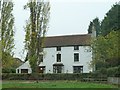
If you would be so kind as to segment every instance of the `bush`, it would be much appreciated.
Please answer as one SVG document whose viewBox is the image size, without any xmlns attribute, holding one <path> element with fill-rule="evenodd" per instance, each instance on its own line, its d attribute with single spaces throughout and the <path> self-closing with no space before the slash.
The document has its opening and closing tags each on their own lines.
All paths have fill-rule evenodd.
<svg viewBox="0 0 120 90">
<path fill-rule="evenodd" d="M 94 73 L 93 71 L 94 74 L 93 75 L 99 76 L 97 75 L 101 76 L 100 75 L 104 76 L 104 75 L 108 77 L 120 77 L 120 65 L 116 67 L 104 68 L 102 68 L 98 70 L 97 69 Z"/>
<path fill-rule="evenodd" d="M 2 79 L 5 80 L 37 80 L 35 79 L 40 80 L 75 80 L 84 81 L 85 78 L 94 78 L 94 80 L 97 80 L 102 78 L 100 77 L 105 78 L 102 76 L 98 75 L 95 73 L 90 73 L 76 74 L 22 74 L 8 73 L 3 73 L 2 75 Z M 106 77 L 105 77 L 106 79 L 108 78 Z"/>
<path fill-rule="evenodd" d="M 3 68 L 2 71 L 2 73 L 16 73 L 16 69 L 14 68 Z"/>
<path fill-rule="evenodd" d="M 120 66 L 116 67 L 112 67 L 107 69 L 107 75 L 110 76 L 116 77 L 120 77 Z"/>
</svg>

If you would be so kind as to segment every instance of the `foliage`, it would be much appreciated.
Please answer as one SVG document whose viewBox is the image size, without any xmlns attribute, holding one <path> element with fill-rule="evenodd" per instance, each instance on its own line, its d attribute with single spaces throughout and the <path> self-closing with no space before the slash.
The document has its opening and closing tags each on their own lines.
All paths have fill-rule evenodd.
<svg viewBox="0 0 120 90">
<path fill-rule="evenodd" d="M 119 34 L 120 36 L 120 31 L 113 31 L 108 34 L 109 35 L 103 36 L 98 36 L 97 38 L 92 41 L 92 49 L 94 54 L 92 64 L 93 66 L 96 65 L 96 70 L 100 69 L 101 68 L 107 68 L 117 66 L 120 64 L 120 59 L 119 61 L 120 57 L 120 55 L 119 51 L 120 53 L 119 41 L 120 37 Z"/>
<path fill-rule="evenodd" d="M 2 71 L 2 73 L 15 73 L 16 71 L 16 69 L 14 68 L 3 68 Z"/>
<path fill-rule="evenodd" d="M 100 75 L 107 75 L 107 77 L 120 77 L 120 64 L 119 66 L 106 68 L 100 68 L 100 69 L 95 71 L 94 73 L 96 73 Z"/>
<path fill-rule="evenodd" d="M 90 21 L 90 24 L 88 30 L 88 34 L 92 33 L 93 22 Z"/>
<path fill-rule="evenodd" d="M 75 74 L 67 74 L 69 73 L 65 74 L 43 74 L 37 73 L 38 78 L 37 79 L 40 80 L 75 80 L 84 81 L 85 78 L 93 78 L 95 80 L 100 80 L 101 78 L 106 79 L 107 79 L 107 76 L 103 75 L 103 77 L 101 74 L 97 73 L 89 73 Z M 20 74 L 8 73 L 3 73 L 2 75 L 2 79 L 5 80 L 36 80 L 36 78 L 35 79 L 34 74 L 28 74 L 24 73 Z"/>
<path fill-rule="evenodd" d="M 116 77 L 120 77 L 120 64 L 119 66 L 113 67 L 108 68 L 107 71 L 108 76 Z"/>
<path fill-rule="evenodd" d="M 15 69 L 23 63 L 19 62 L 16 58 L 14 58 L 10 55 L 3 54 L 1 55 L 5 58 L 4 59 L 2 63 L 2 68 L 3 66 L 2 71 L 2 73 L 15 73 Z M 8 61 L 7 60 L 9 60 L 9 64 Z M 4 55 L 6 56 L 3 56 Z"/>
<path fill-rule="evenodd" d="M 94 24 L 94 26 L 96 31 L 96 35 L 98 36 L 101 35 L 105 36 L 111 32 L 112 31 L 116 31 L 120 30 L 120 6 L 119 2 L 114 5 L 112 7 L 106 14 L 103 20 L 100 22 L 98 18 L 96 18 L 91 22 L 90 20 L 90 24 L 88 28 L 88 33 L 92 33 L 92 28 Z"/>
<path fill-rule="evenodd" d="M 100 27 L 100 23 L 99 18 L 95 17 L 97 18 L 93 19 L 92 23 L 90 20 L 90 24 L 88 29 L 88 33 L 92 33 L 93 27 L 94 25 L 94 27 L 96 31 L 96 33 L 97 37 L 100 33 L 100 29 L 101 31 Z"/>
<path fill-rule="evenodd" d="M 96 72 L 103 74 L 116 75 L 118 74 L 117 69 L 118 67 L 119 69 L 120 61 L 120 52 L 119 54 L 120 50 L 119 43 L 120 38 L 119 34 L 120 35 L 120 6 L 119 2 L 112 6 L 112 7 L 106 14 L 106 15 L 102 21 L 100 26 L 100 24 L 98 24 L 98 28 L 100 29 L 99 32 L 97 30 L 95 25 L 95 27 L 97 36 L 98 36 L 97 38 L 92 40 L 92 45 L 91 45 L 93 53 L 93 61 L 91 62 L 91 66 L 95 67 L 96 71 L 97 70 Z M 90 22 L 90 27 L 89 25 L 88 33 L 92 33 L 93 28 L 92 28 L 95 22 L 99 23 L 98 22 L 98 20 L 93 19 L 94 23 L 92 22 Z"/>
<path fill-rule="evenodd" d="M 1 54 L 2 58 L 2 62 L 3 68 L 10 67 L 12 65 L 13 57 L 14 40 L 14 17 L 12 13 L 13 9 L 13 2 L 4 2 L 4 0 L 1 4 L 2 8 L 1 9 L 1 21 L 0 28 L 1 36 L 0 34 L 1 39 L 0 42 L 1 46 L 0 46 L 2 51 Z"/>
<path fill-rule="evenodd" d="M 13 61 L 13 65 L 11 67 L 16 69 L 17 68 L 24 63 L 21 59 L 17 58 L 14 58 Z"/>
<path fill-rule="evenodd" d="M 42 2 L 39 1 L 41 0 L 37 1 L 33 0 L 34 1 L 31 1 L 24 6 L 25 9 L 29 8 L 30 12 L 30 19 L 27 21 L 25 29 L 26 34 L 25 37 L 25 49 L 27 50 L 28 54 L 28 59 L 30 63 L 32 70 L 33 74 L 35 72 L 37 72 L 37 68 L 41 61 L 41 55 L 43 51 L 42 48 L 44 45 L 44 40 L 47 29 L 49 18 L 50 9 L 49 2 L 40 1 Z"/>
<path fill-rule="evenodd" d="M 114 5 L 112 7 L 106 14 L 106 15 L 102 21 L 101 23 L 101 27 L 102 31 L 101 29 L 101 35 L 103 35 L 103 36 L 108 34 L 112 31 L 115 30 L 116 31 L 120 30 L 120 6 L 119 2 Z"/>
<path fill-rule="evenodd" d="M 8 68 L 12 67 L 14 61 L 13 56 L 12 57 L 9 53 L 3 52 L 2 53 L 2 67 L 4 68 Z"/>
</svg>

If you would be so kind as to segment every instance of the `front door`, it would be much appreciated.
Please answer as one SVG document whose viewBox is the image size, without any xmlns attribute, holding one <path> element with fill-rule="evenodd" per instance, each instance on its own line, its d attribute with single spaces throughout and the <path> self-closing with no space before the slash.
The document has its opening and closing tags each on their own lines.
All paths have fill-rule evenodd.
<svg viewBox="0 0 120 90">
<path fill-rule="evenodd" d="M 39 69 L 39 73 L 44 73 L 45 71 L 45 66 L 40 66 Z"/>
</svg>

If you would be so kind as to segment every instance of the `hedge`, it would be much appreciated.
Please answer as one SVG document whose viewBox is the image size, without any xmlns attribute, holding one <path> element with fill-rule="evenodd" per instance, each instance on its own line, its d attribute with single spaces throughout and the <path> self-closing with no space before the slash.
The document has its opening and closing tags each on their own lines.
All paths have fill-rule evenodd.
<svg viewBox="0 0 120 90">
<path fill-rule="evenodd" d="M 14 68 L 3 68 L 2 71 L 2 73 L 16 73 L 16 69 Z"/>
<path fill-rule="evenodd" d="M 2 76 L 2 80 L 37 80 L 35 79 L 40 80 L 78 80 L 83 81 L 89 78 L 96 80 L 101 80 L 102 79 L 107 80 L 107 76 L 104 76 L 98 75 L 95 73 L 90 74 L 92 73 L 75 74 L 22 74 L 8 73 L 3 73 Z"/>
<path fill-rule="evenodd" d="M 117 67 L 112 67 L 107 69 L 107 73 L 109 77 L 120 77 L 120 65 Z"/>
<path fill-rule="evenodd" d="M 98 74 L 107 75 L 109 77 L 120 77 L 120 64 L 119 66 L 107 68 L 102 68 L 98 70 L 97 69 L 94 73 Z"/>
</svg>

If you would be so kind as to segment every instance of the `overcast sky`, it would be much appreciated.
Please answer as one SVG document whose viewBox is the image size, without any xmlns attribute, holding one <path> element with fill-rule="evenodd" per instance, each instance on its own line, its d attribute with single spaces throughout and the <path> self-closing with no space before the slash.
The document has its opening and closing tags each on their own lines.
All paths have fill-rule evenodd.
<svg viewBox="0 0 120 90">
<path fill-rule="evenodd" d="M 47 32 L 47 36 L 54 36 L 63 35 L 80 34 L 87 34 L 88 24 L 89 26 L 90 21 L 91 21 L 96 17 L 97 17 L 101 20 L 100 21 L 104 18 L 105 14 L 106 13 L 110 10 L 112 5 L 115 4 L 116 1 L 120 1 L 118 0 L 50 0 L 51 8 L 50 20 L 49 25 L 49 29 Z M 29 10 L 24 10 L 23 7 L 27 2 L 29 0 L 13 0 L 15 5 L 14 4 L 14 9 L 13 13 L 15 18 L 15 48 L 17 48 L 13 51 L 15 51 L 15 57 L 17 57 L 23 60 L 24 60 L 25 53 L 23 56 L 22 51 L 24 48 L 24 42 L 23 44 L 25 34 L 23 26 L 25 26 L 25 21 L 28 19 L 29 15 Z"/>
</svg>

